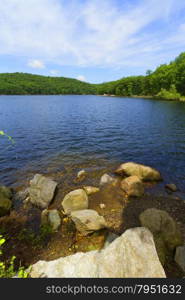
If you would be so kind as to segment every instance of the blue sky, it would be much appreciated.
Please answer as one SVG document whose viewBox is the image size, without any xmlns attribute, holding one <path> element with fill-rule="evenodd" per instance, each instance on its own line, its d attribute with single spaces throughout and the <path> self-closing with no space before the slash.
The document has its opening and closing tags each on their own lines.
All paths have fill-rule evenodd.
<svg viewBox="0 0 185 300">
<path fill-rule="evenodd" d="M 0 0 L 0 72 L 26 72 L 36 74 L 71 77 L 90 82 L 101 82 L 118 79 L 125 76 L 143 74 L 149 69 L 154 70 L 158 65 L 169 62 L 185 50 L 185 0 L 179 0 L 25 0 Z"/>
</svg>

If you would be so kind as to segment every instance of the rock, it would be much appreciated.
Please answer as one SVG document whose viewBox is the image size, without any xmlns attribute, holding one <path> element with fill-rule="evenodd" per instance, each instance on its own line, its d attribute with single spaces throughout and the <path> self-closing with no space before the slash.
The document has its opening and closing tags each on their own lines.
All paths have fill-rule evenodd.
<svg viewBox="0 0 185 300">
<path fill-rule="evenodd" d="M 99 205 L 101 209 L 103 209 L 107 206 L 103 203 L 99 203 L 101 204 Z"/>
<path fill-rule="evenodd" d="M 176 222 L 170 216 L 166 211 L 160 210 L 153 208 L 145 210 L 143 213 L 140 214 L 139 218 L 142 226 L 146 227 L 153 233 L 157 251 L 161 262 L 164 265 L 166 258 L 167 255 L 173 256 L 173 253 L 176 247 L 182 244 L 182 237 L 180 231 L 178 230 Z"/>
<path fill-rule="evenodd" d="M 51 179 L 39 174 L 36 174 L 32 180 L 30 182 L 29 194 L 30 198 L 30 202 L 35 205 L 41 208 L 47 208 L 52 200 L 53 200 L 54 195 L 57 184 L 56 182 Z"/>
<path fill-rule="evenodd" d="M 135 197 L 141 197 L 144 193 L 144 186 L 141 180 L 136 176 L 131 176 L 127 178 L 126 178 L 121 181 L 121 188 L 125 191 L 128 196 Z"/>
<path fill-rule="evenodd" d="M 132 162 L 127 162 L 129 163 L 124 163 L 119 166 L 119 167 L 115 172 L 116 174 L 126 176 L 134 176 L 134 175 L 138 176 L 140 180 L 147 181 L 158 181 L 162 179 L 160 173 L 155 169 L 148 166 L 143 165 Z"/>
<path fill-rule="evenodd" d="M 80 170 L 77 174 L 77 176 L 75 180 L 77 182 L 82 182 L 85 178 L 87 174 L 85 170 Z"/>
<path fill-rule="evenodd" d="M 12 201 L 4 196 L 2 195 L 0 195 L 0 217 L 7 215 L 10 211 L 12 206 Z"/>
<path fill-rule="evenodd" d="M 98 192 L 101 190 L 99 188 L 91 186 L 84 186 L 83 188 L 85 191 L 87 195 L 90 195 Z"/>
<path fill-rule="evenodd" d="M 148 229 L 139 227 L 128 230 L 115 240 L 105 249 L 98 251 L 92 251 L 84 253 L 80 252 L 70 256 L 64 257 L 51 261 L 40 261 L 33 265 L 31 269 L 30 276 L 33 278 L 43 277 L 54 278 L 153 278 L 162 278 L 166 277 L 157 255 L 152 235 Z"/>
<path fill-rule="evenodd" d="M 13 199 L 16 201 L 20 201 L 24 202 L 29 196 L 29 188 L 26 188 L 26 189 L 19 191 L 14 195 Z"/>
<path fill-rule="evenodd" d="M 102 176 L 100 180 L 100 186 L 102 186 L 106 184 L 110 184 L 118 182 L 117 181 L 115 178 L 107 174 L 106 174 L 102 175 Z"/>
<path fill-rule="evenodd" d="M 71 213 L 71 217 L 76 226 L 77 230 L 83 234 L 84 235 L 88 235 L 88 234 L 98 230 L 102 229 L 106 227 L 106 223 L 104 217 L 99 215 L 95 210 L 87 209 L 83 209 L 85 210 L 81 210 L 75 211 Z"/>
<path fill-rule="evenodd" d="M 174 184 L 167 184 L 166 183 L 165 188 L 173 192 L 176 192 L 177 190 L 177 186 Z"/>
<path fill-rule="evenodd" d="M 5 197 L 9 199 L 13 198 L 12 197 L 12 193 L 11 189 L 5 186 L 0 186 L 0 195 Z"/>
<path fill-rule="evenodd" d="M 70 214 L 73 211 L 81 210 L 83 209 L 87 209 L 88 207 L 88 197 L 86 193 L 83 189 L 78 189 L 73 191 L 72 191 L 65 196 L 62 202 L 62 206 L 66 214 Z"/>
<path fill-rule="evenodd" d="M 115 239 L 119 237 L 118 235 L 111 232 L 109 232 L 104 245 L 104 248 L 107 248 Z"/>
<path fill-rule="evenodd" d="M 175 258 L 175 262 L 179 265 L 184 272 L 185 272 L 185 246 L 180 246 L 176 248 Z"/>
<path fill-rule="evenodd" d="M 41 224 L 44 225 L 50 225 L 53 231 L 57 231 L 61 224 L 61 219 L 59 213 L 56 209 L 50 210 L 49 210 L 46 209 L 42 211 L 41 216 Z"/>
<path fill-rule="evenodd" d="M 12 206 L 12 200 L 11 202 L 12 194 L 12 193 L 10 189 L 4 186 L 0 186 L 0 217 L 7 215 L 10 211 Z"/>
</svg>

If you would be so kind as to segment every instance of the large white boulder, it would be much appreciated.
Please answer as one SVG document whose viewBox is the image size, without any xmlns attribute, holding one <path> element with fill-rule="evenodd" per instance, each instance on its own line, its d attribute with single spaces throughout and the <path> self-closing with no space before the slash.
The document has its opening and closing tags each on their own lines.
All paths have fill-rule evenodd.
<svg viewBox="0 0 185 300">
<path fill-rule="evenodd" d="M 104 217 L 99 215 L 95 210 L 89 209 L 84 209 L 86 210 L 81 210 L 75 211 L 71 213 L 71 217 L 76 226 L 76 229 L 84 235 L 88 235 L 88 234 L 106 227 L 106 223 Z"/>
<path fill-rule="evenodd" d="M 130 278 L 128 277 L 143 278 L 158 277 L 162 278 L 166 277 L 162 266 L 158 258 L 153 239 L 153 237 L 149 230 L 145 228 L 140 227 L 127 230 L 124 234 L 115 240 L 106 248 L 100 251 L 92 251 L 85 253 L 77 253 L 73 255 L 47 262 L 48 261 L 40 261 L 33 265 L 30 274 L 32 278 L 44 277 L 53 278 L 98 278 Z"/>
<path fill-rule="evenodd" d="M 155 169 L 151 167 L 136 163 L 132 162 L 129 162 L 121 164 L 115 172 L 116 174 L 126 176 L 131 176 L 135 175 L 139 177 L 141 180 L 146 181 L 157 181 L 162 179 L 161 176 L 161 174 Z"/>
<path fill-rule="evenodd" d="M 48 207 L 50 203 L 53 199 L 55 191 L 57 184 L 57 182 L 56 182 L 51 179 L 44 176 L 40 174 L 36 174 L 32 180 L 30 182 L 29 194 L 30 200 L 31 203 L 43 209 Z"/>
<path fill-rule="evenodd" d="M 66 214 L 70 214 L 73 211 L 85 209 L 89 208 L 88 207 L 88 197 L 86 193 L 83 189 L 79 189 L 72 191 L 65 196 L 62 202 L 62 206 Z"/>
</svg>

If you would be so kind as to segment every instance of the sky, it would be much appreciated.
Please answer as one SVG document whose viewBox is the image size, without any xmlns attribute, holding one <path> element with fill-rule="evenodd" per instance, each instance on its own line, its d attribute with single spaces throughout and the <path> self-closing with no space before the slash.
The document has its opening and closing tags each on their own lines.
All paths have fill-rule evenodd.
<svg viewBox="0 0 185 300">
<path fill-rule="evenodd" d="M 185 0 L 180 0 L 0 0 L 0 73 L 9 72 L 22 72 L 52 76 L 61 76 L 75 78 L 80 80 L 94 83 L 115 80 L 127 76 L 145 74 L 148 69 L 154 70 L 159 64 L 168 63 L 185 50 Z"/>
</svg>

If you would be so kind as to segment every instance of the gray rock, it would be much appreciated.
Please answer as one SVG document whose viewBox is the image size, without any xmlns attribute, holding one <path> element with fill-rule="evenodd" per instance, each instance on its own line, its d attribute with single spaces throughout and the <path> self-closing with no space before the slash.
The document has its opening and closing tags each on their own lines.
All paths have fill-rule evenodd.
<svg viewBox="0 0 185 300">
<path fill-rule="evenodd" d="M 33 278 L 43 277 L 54 278 L 118 278 L 166 278 L 165 273 L 158 258 L 152 235 L 148 229 L 139 227 L 137 228 L 129 229 L 118 238 L 113 241 L 108 247 L 100 251 L 91 251 L 84 253 L 80 252 L 73 255 L 51 261 L 40 261 L 33 265 L 31 271 L 30 276 Z"/>
<path fill-rule="evenodd" d="M 53 231 L 57 231 L 61 224 L 61 219 L 59 213 L 56 209 L 50 210 L 49 210 L 46 209 L 42 211 L 41 216 L 41 224 L 44 225 L 50 225 Z"/>
<path fill-rule="evenodd" d="M 135 197 L 141 197 L 144 193 L 144 186 L 142 182 L 139 178 L 138 176 L 129 176 L 129 177 L 122 180 L 121 183 L 121 188 L 125 191 L 128 196 Z"/>
<path fill-rule="evenodd" d="M 88 195 L 90 195 L 98 192 L 101 190 L 99 188 L 91 186 L 84 186 L 83 188 L 87 194 Z"/>
<path fill-rule="evenodd" d="M 30 198 L 30 202 L 35 205 L 41 208 L 47 208 L 52 200 L 53 200 L 54 195 L 57 184 L 56 182 L 51 179 L 39 174 L 36 174 L 32 180 L 30 182 L 29 194 Z"/>
<path fill-rule="evenodd" d="M 180 266 L 183 271 L 185 272 L 185 246 L 180 246 L 176 248 L 175 259 L 176 263 Z"/>
<path fill-rule="evenodd" d="M 79 189 L 72 191 L 65 196 L 62 202 L 62 206 L 66 214 L 70 214 L 73 211 L 85 209 L 89 208 L 88 207 L 88 197 L 86 193 L 83 189 Z"/>
<path fill-rule="evenodd" d="M 166 183 L 165 188 L 173 192 L 176 192 L 177 190 L 177 186 L 174 184 L 167 184 Z"/>
<path fill-rule="evenodd" d="M 100 216 L 95 210 L 87 209 L 83 210 L 74 211 L 71 213 L 71 217 L 76 226 L 77 230 L 83 234 L 84 235 L 88 235 L 88 234 L 106 227 L 106 223 L 104 217 Z"/>
<path fill-rule="evenodd" d="M 4 186 L 0 186 L 0 217 L 4 216 L 8 214 L 9 214 L 10 211 L 12 206 L 12 202 L 11 197 L 12 199 L 12 193 L 10 189 Z"/>
<path fill-rule="evenodd" d="M 166 211 L 160 210 L 153 208 L 145 210 L 143 213 L 140 214 L 139 218 L 142 226 L 146 227 L 153 233 L 157 251 L 160 259 L 161 263 L 164 264 L 166 259 L 166 256 L 169 255 L 173 256 L 173 253 L 176 247 L 182 244 L 182 237 L 180 232 L 175 221 L 173 219 Z"/>
<path fill-rule="evenodd" d="M 140 164 L 132 162 L 128 162 L 120 165 L 119 167 L 115 172 L 116 174 L 124 176 L 134 176 L 134 175 L 138 176 L 140 180 L 147 181 L 158 181 L 162 179 L 161 176 L 161 175 L 156 169 Z"/>
<path fill-rule="evenodd" d="M 113 177 L 107 174 L 106 174 L 102 175 L 102 176 L 100 180 L 100 186 L 102 186 L 106 184 L 112 184 L 117 182 L 117 180 Z"/>
<path fill-rule="evenodd" d="M 118 235 L 111 232 L 109 232 L 104 245 L 104 248 L 107 248 L 115 239 L 119 237 Z"/>
</svg>

